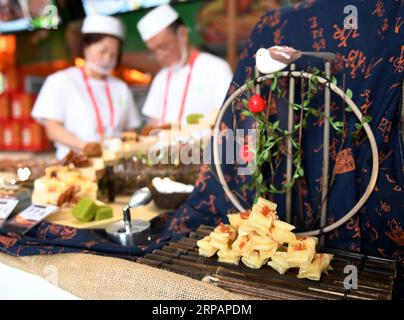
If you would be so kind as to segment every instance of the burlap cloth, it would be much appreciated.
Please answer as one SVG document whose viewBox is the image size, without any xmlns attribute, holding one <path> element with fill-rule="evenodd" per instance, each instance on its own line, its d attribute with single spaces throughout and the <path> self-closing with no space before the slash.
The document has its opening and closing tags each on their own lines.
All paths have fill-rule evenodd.
<svg viewBox="0 0 404 320">
<path fill-rule="evenodd" d="M 195 280 L 181 275 L 125 260 L 88 254 L 66 254 L 35 256 L 15 257 L 0 252 L 0 262 L 6 265 L 40 276 L 55 285 L 81 299 L 149 299 L 192 300 L 196 299 L 207 300 L 215 300 L 230 299 L 235 300 L 251 298 L 229 292 L 210 284 Z"/>
</svg>

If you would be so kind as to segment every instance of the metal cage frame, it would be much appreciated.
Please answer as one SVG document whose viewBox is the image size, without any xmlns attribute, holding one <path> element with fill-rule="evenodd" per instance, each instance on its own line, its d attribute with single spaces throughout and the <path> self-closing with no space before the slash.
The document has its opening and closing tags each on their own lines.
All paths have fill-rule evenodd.
<svg viewBox="0 0 404 320">
<path fill-rule="evenodd" d="M 324 121 L 323 137 L 322 192 L 321 199 L 322 207 L 320 221 L 320 229 L 299 233 L 300 236 L 321 236 L 325 233 L 332 231 L 344 224 L 356 214 L 365 203 L 371 194 L 376 184 L 379 168 L 379 160 L 377 144 L 373 133 L 368 123 L 364 122 L 363 127 L 368 137 L 370 143 L 372 155 L 372 170 L 370 180 L 365 191 L 354 207 L 350 210 L 341 218 L 330 225 L 326 225 L 329 163 L 329 145 L 330 125 L 328 121 Z M 219 158 L 220 153 L 219 149 L 220 127 L 223 117 L 227 110 L 240 95 L 244 94 L 247 90 L 247 84 L 244 84 L 228 97 L 220 111 L 216 120 L 214 131 L 213 148 L 214 164 L 218 178 L 226 194 L 232 203 L 238 210 L 243 211 L 247 210 L 240 203 L 229 187 L 223 175 Z M 341 97 L 352 110 L 359 121 L 363 122 L 363 115 L 360 109 L 344 91 L 330 81 L 331 69 L 330 62 L 325 62 L 325 74 L 326 78 L 316 75 L 318 82 L 325 86 L 325 107 L 324 112 L 326 117 L 330 117 L 330 109 L 331 91 Z M 293 107 L 295 92 L 295 78 L 302 78 L 309 79 L 315 76 L 311 73 L 300 71 L 295 71 L 295 65 L 291 64 L 290 71 L 283 71 L 277 74 L 278 77 L 289 77 L 289 92 L 288 131 L 291 132 L 293 127 Z M 286 194 L 286 219 L 289 224 L 291 221 L 291 189 Z M 286 170 L 287 182 L 292 181 L 292 159 L 288 155 Z M 256 82 L 260 83 L 275 78 L 274 73 L 257 77 Z M 287 154 L 291 156 L 293 148 L 290 138 L 287 139 Z"/>
</svg>

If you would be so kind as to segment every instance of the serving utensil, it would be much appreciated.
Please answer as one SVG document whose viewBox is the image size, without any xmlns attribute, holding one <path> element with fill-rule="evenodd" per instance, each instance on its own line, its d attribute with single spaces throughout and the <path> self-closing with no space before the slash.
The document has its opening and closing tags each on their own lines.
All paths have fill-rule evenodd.
<svg viewBox="0 0 404 320">
<path fill-rule="evenodd" d="M 148 188 L 143 188 L 136 191 L 131 198 L 129 202 L 123 209 L 123 220 L 117 222 L 108 226 L 105 230 L 110 239 L 126 247 L 137 246 L 135 245 L 143 244 L 150 240 L 150 222 L 141 220 L 132 220 L 130 209 L 140 207 L 148 204 L 152 199 L 152 194 Z"/>
</svg>

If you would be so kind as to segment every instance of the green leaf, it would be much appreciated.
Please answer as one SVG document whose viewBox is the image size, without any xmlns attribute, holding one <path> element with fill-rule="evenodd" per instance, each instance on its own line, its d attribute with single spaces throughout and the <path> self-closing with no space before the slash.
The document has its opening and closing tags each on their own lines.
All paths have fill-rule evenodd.
<svg viewBox="0 0 404 320">
<path fill-rule="evenodd" d="M 278 138 L 274 141 L 278 144 L 282 141 L 283 141 L 285 137 L 283 136 L 278 136 L 277 134 Z"/>
<path fill-rule="evenodd" d="M 262 184 L 259 188 L 259 190 L 261 193 L 265 193 L 267 190 L 267 188 L 263 185 Z"/>
<path fill-rule="evenodd" d="M 352 108 L 349 106 L 345 108 L 345 111 L 349 112 L 353 112 Z"/>
<path fill-rule="evenodd" d="M 302 167 L 298 167 L 297 170 L 298 175 L 301 177 L 305 176 L 304 175 L 304 169 Z"/>
<path fill-rule="evenodd" d="M 270 186 L 270 191 L 274 192 L 278 192 L 278 191 L 274 185 L 272 183 Z"/>
<path fill-rule="evenodd" d="M 318 116 L 319 114 L 319 110 L 312 108 L 307 108 L 307 110 L 311 115 Z"/>
<path fill-rule="evenodd" d="M 367 115 L 363 117 L 363 123 L 370 123 L 372 120 L 372 116 L 371 115 Z"/>
<path fill-rule="evenodd" d="M 275 76 L 272 81 L 271 87 L 271 91 L 275 91 L 275 90 L 277 86 L 278 80 Z"/>
<path fill-rule="evenodd" d="M 352 90 L 348 88 L 346 91 L 346 94 L 351 100 L 353 96 L 353 94 Z"/>
<path fill-rule="evenodd" d="M 293 139 L 291 139 L 292 144 L 294 148 L 299 149 L 299 145 L 298 142 L 297 142 Z"/>
<path fill-rule="evenodd" d="M 342 121 L 334 121 L 331 117 L 327 119 L 330 124 L 337 132 L 341 132 L 342 131 L 341 128 L 343 128 L 344 124 Z"/>
<path fill-rule="evenodd" d="M 334 125 L 336 124 L 332 122 L 329 124 L 331 124 L 335 131 L 340 132 L 341 132 L 341 130 L 338 126 Z"/>
<path fill-rule="evenodd" d="M 317 67 L 313 67 L 313 69 L 312 73 L 316 75 L 320 73 L 320 71 Z"/>
<path fill-rule="evenodd" d="M 340 127 L 338 128 L 343 128 L 344 126 L 344 122 L 340 121 L 336 121 L 335 123 L 334 121 L 335 126 Z"/>
<path fill-rule="evenodd" d="M 293 182 L 288 182 L 290 183 L 286 183 L 282 186 L 284 186 L 284 189 L 286 189 L 286 191 L 291 188 L 292 188 L 293 184 Z"/>
<path fill-rule="evenodd" d="M 337 78 L 334 76 L 332 76 L 331 81 L 332 84 L 337 85 Z"/>
<path fill-rule="evenodd" d="M 269 157 L 269 151 L 267 150 L 263 151 L 258 157 L 258 161 L 261 163 L 263 163 L 267 161 Z"/>
<path fill-rule="evenodd" d="M 266 143 L 265 146 L 267 150 L 268 150 L 272 149 L 275 145 L 275 141 L 270 141 Z"/>
<path fill-rule="evenodd" d="M 300 110 L 302 107 L 300 104 L 294 103 L 289 104 L 293 107 L 293 110 Z"/>
</svg>

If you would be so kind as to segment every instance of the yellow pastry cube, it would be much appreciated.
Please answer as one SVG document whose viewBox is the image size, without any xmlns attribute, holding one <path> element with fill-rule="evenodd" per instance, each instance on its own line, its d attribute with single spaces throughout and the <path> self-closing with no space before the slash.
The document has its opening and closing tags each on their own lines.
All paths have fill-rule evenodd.
<svg viewBox="0 0 404 320">
<path fill-rule="evenodd" d="M 238 232 L 239 236 L 245 236 L 250 235 L 253 231 L 254 233 L 254 228 L 249 222 L 249 220 L 242 220 L 239 225 L 239 227 Z"/>
<path fill-rule="evenodd" d="M 259 269 L 269 260 L 267 259 L 262 259 L 258 251 L 254 251 L 249 254 L 249 255 L 241 257 L 242 262 L 248 267 L 255 269 Z"/>
<path fill-rule="evenodd" d="M 231 226 L 236 229 L 240 228 L 239 227 L 239 225 L 242 220 L 240 214 L 228 214 L 227 216 L 229 220 L 230 226 Z"/>
<path fill-rule="evenodd" d="M 212 246 L 218 249 L 218 250 L 225 249 L 228 247 L 228 242 L 224 241 L 219 241 L 212 238 L 211 242 L 210 242 Z"/>
<path fill-rule="evenodd" d="M 314 258 L 316 242 L 313 238 L 307 238 L 303 240 L 298 240 L 294 242 L 289 244 L 287 252 L 289 265 L 293 267 L 297 267 L 306 266 L 310 264 Z"/>
<path fill-rule="evenodd" d="M 270 231 L 270 236 L 276 241 L 282 244 L 285 243 L 291 243 L 296 241 L 296 235 L 290 231 L 288 231 L 276 228 L 272 228 Z"/>
<path fill-rule="evenodd" d="M 264 237 L 257 234 L 258 235 L 253 235 L 249 238 L 252 240 L 253 244 L 255 250 L 270 251 L 274 250 L 276 251 L 278 247 L 278 243 L 271 238 L 269 237 Z"/>
<path fill-rule="evenodd" d="M 268 206 L 272 211 L 276 212 L 277 208 L 277 204 L 265 199 L 261 197 L 259 197 L 259 198 L 256 205 L 263 207 L 264 206 Z"/>
<path fill-rule="evenodd" d="M 249 255 L 254 249 L 253 248 L 253 243 L 249 238 L 249 236 L 239 236 L 234 242 L 232 246 L 233 251 L 243 256 Z"/>
<path fill-rule="evenodd" d="M 298 278 L 306 278 L 312 280 L 319 281 L 321 277 L 322 272 L 326 271 L 330 264 L 332 257 L 332 255 L 328 254 L 316 254 L 314 258 L 312 263 L 306 266 L 304 266 L 300 267 L 298 275 Z"/>
<path fill-rule="evenodd" d="M 204 238 L 197 241 L 197 243 L 196 243 L 199 248 L 210 248 L 211 246 L 211 242 L 212 238 L 209 236 L 205 236 Z"/>
<path fill-rule="evenodd" d="M 239 264 L 240 256 L 234 251 L 229 248 L 225 248 L 227 249 L 222 249 L 217 252 L 218 258 L 219 256 L 218 261 L 220 262 L 238 265 Z"/>
<path fill-rule="evenodd" d="M 277 248 L 277 246 L 275 246 L 270 250 L 259 250 L 260 257 L 263 259 L 268 259 L 272 257 L 276 252 Z"/>
<path fill-rule="evenodd" d="M 288 263 L 287 260 L 287 253 L 285 252 L 277 252 L 271 257 L 271 261 L 268 262 L 269 267 L 270 266 L 278 272 L 278 273 L 283 274 L 290 268 Z"/>
<path fill-rule="evenodd" d="M 221 225 L 217 226 L 211 234 L 212 239 L 219 241 L 223 241 L 227 243 L 232 242 L 236 239 L 237 235 L 237 230 L 229 225 L 219 224 Z"/>
<path fill-rule="evenodd" d="M 290 231 L 294 230 L 296 228 L 292 225 L 287 223 L 280 220 L 275 220 L 274 223 L 274 227 L 281 230 Z"/>
<path fill-rule="evenodd" d="M 215 255 L 215 254 L 218 250 L 219 249 L 213 247 L 213 246 L 210 248 L 200 248 L 198 249 L 199 255 L 206 257 L 211 257 Z"/>
<path fill-rule="evenodd" d="M 250 232 L 250 234 L 254 234 L 254 233 L 258 234 L 263 237 L 270 237 L 270 229 L 261 225 L 258 223 L 254 221 L 249 221 L 249 225 L 252 229 L 254 231 Z"/>
<path fill-rule="evenodd" d="M 254 206 L 252 211 L 248 219 L 250 223 L 253 223 L 268 229 L 271 228 L 272 225 L 274 221 L 274 216 L 271 212 L 269 208 L 270 207 L 265 206 L 265 207 Z"/>
</svg>

